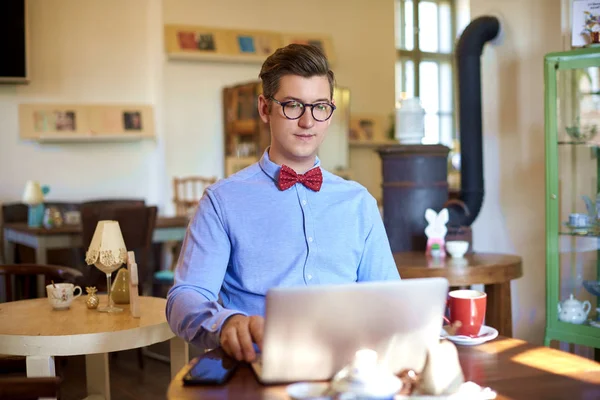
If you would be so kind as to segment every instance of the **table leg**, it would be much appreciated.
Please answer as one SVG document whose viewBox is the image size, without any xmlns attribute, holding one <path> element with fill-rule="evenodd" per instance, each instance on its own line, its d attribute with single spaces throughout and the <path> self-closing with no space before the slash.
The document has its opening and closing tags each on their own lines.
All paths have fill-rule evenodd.
<svg viewBox="0 0 600 400">
<path fill-rule="evenodd" d="M 107 400 L 110 400 L 110 385 L 109 366 L 108 353 L 102 353 L 100 354 L 89 354 L 85 356 L 86 362 L 86 378 L 88 398 L 89 399 L 103 398 Z"/>
<path fill-rule="evenodd" d="M 52 377 L 56 376 L 55 365 L 53 356 L 26 356 L 26 373 L 27 377 Z M 44 400 L 57 400 L 54 398 L 41 398 Z"/>
<path fill-rule="evenodd" d="M 486 325 L 493 327 L 498 330 L 499 334 L 506 337 L 512 337 L 512 316 L 511 293 L 510 281 L 498 284 L 485 285 L 485 291 L 487 294 L 486 321 Z"/>
<path fill-rule="evenodd" d="M 39 245 L 36 249 L 35 247 L 36 263 L 38 264 L 47 265 L 47 251 L 46 246 L 42 243 L 41 239 Z M 37 292 L 38 298 L 46 297 L 45 280 L 44 275 L 37 275 Z"/>
<path fill-rule="evenodd" d="M 189 362 L 189 346 L 187 342 L 177 336 L 170 339 L 170 356 L 171 376 L 172 380 L 178 372 Z"/>
</svg>

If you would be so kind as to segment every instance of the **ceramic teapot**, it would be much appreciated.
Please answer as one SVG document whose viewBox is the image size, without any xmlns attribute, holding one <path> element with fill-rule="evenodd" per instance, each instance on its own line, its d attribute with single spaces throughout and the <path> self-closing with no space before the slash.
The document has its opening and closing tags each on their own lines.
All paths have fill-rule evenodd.
<svg viewBox="0 0 600 400">
<path fill-rule="evenodd" d="M 565 322 L 575 324 L 581 324 L 585 322 L 587 318 L 589 312 L 591 308 L 590 302 L 586 300 L 583 303 L 574 298 L 573 294 L 571 294 L 569 299 L 565 300 L 562 304 L 560 302 L 558 305 L 559 320 Z"/>
</svg>

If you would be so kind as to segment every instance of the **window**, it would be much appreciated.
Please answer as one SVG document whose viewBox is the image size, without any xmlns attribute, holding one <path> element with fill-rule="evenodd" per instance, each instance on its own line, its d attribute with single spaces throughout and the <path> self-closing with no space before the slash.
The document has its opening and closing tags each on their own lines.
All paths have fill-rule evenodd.
<svg viewBox="0 0 600 400">
<path fill-rule="evenodd" d="M 425 137 L 422 143 L 429 144 L 441 143 L 450 146 L 456 136 L 453 58 L 458 25 L 465 25 L 464 12 L 460 12 L 463 21 L 459 21 L 457 9 L 462 10 L 462 0 L 396 0 L 396 47 L 397 51 L 396 72 L 396 99 L 419 97 L 425 112 Z"/>
</svg>

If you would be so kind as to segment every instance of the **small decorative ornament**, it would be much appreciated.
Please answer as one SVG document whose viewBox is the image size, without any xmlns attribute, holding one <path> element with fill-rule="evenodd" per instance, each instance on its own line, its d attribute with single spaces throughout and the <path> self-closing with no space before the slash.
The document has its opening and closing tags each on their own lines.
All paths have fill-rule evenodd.
<svg viewBox="0 0 600 400">
<path fill-rule="evenodd" d="M 97 290 L 96 287 L 86 287 L 86 291 L 88 294 L 88 296 L 86 300 L 86 305 L 88 309 L 95 309 L 98 307 L 99 303 L 99 298 L 96 294 Z"/>
<path fill-rule="evenodd" d="M 425 218 L 428 224 L 424 231 L 428 239 L 427 241 L 426 254 L 435 258 L 444 258 L 446 253 L 445 248 L 445 239 L 447 231 L 446 223 L 449 221 L 449 214 L 446 208 L 442 209 L 439 214 L 429 208 L 425 211 Z"/>
</svg>

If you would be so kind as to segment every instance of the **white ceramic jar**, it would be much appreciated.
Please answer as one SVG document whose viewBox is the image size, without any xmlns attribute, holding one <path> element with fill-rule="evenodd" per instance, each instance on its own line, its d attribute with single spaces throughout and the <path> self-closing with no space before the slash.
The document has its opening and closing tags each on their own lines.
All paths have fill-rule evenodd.
<svg viewBox="0 0 600 400">
<path fill-rule="evenodd" d="M 397 104 L 396 112 L 395 135 L 396 139 L 402 144 L 421 144 L 424 134 L 424 123 L 425 111 L 421 105 L 419 97 L 417 97 L 400 100 Z"/>
</svg>

